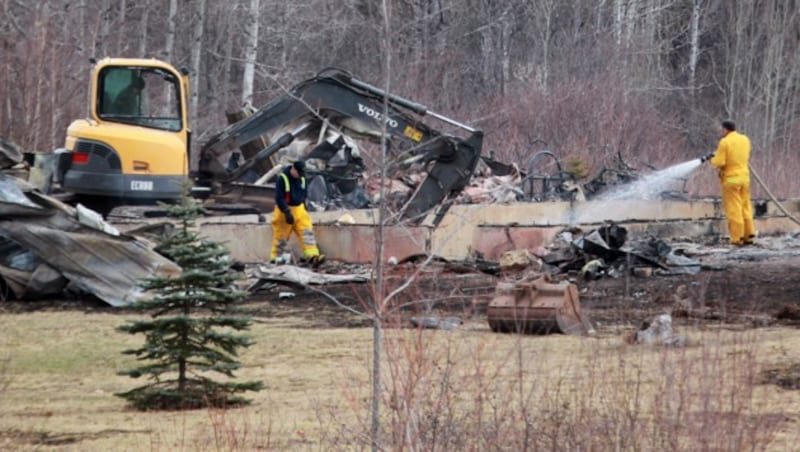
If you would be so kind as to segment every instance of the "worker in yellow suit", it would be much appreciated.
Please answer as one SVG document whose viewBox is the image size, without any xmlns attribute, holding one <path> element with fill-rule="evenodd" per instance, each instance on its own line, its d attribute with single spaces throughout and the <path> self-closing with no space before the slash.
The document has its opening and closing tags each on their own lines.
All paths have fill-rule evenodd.
<svg viewBox="0 0 800 452">
<path fill-rule="evenodd" d="M 316 266 L 324 260 L 324 255 L 320 254 L 313 230 L 312 220 L 305 207 L 306 196 L 305 161 L 299 160 L 283 169 L 279 174 L 276 181 L 275 198 L 276 203 L 272 218 L 272 234 L 271 263 L 287 263 L 288 243 L 293 231 L 297 236 L 303 252 L 302 260 Z"/>
<path fill-rule="evenodd" d="M 702 161 L 710 160 L 711 165 L 718 168 L 721 182 L 723 206 L 728 223 L 731 243 L 737 245 L 750 245 L 754 243 L 755 235 L 750 189 L 750 182 L 749 159 L 751 151 L 751 144 L 749 138 L 745 135 L 736 131 L 736 126 L 732 121 L 726 120 L 721 123 L 720 133 L 721 137 L 716 152 L 702 157 Z"/>
</svg>

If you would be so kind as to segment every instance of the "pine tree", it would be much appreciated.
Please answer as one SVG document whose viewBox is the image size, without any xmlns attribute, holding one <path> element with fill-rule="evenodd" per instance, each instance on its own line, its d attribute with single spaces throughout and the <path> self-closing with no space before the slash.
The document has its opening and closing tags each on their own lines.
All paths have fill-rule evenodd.
<svg viewBox="0 0 800 452">
<path fill-rule="evenodd" d="M 246 391 L 258 391 L 264 387 L 260 380 L 238 383 L 230 381 L 241 364 L 237 361 L 237 349 L 253 345 L 249 338 L 236 332 L 249 330 L 251 318 L 236 313 L 235 305 L 244 299 L 245 293 L 232 287 L 236 276 L 231 270 L 229 255 L 222 245 L 201 238 L 194 225 L 202 209 L 186 195 L 181 203 L 168 209 L 170 215 L 179 221 L 175 231 L 160 244 L 159 251 L 168 256 L 184 270 L 178 277 L 154 277 L 144 281 L 142 288 L 155 294 L 151 299 L 136 304 L 137 308 L 150 312 L 151 319 L 128 322 L 116 329 L 131 334 L 146 334 L 145 343 L 142 347 L 123 351 L 124 354 L 133 355 L 144 364 L 118 373 L 135 378 L 147 376 L 151 383 L 115 395 L 127 399 L 137 409 L 191 409 L 210 406 L 218 407 L 245 404 L 250 401 L 237 394 Z M 224 382 L 212 380 L 209 375 L 222 374 L 230 379 Z"/>
</svg>

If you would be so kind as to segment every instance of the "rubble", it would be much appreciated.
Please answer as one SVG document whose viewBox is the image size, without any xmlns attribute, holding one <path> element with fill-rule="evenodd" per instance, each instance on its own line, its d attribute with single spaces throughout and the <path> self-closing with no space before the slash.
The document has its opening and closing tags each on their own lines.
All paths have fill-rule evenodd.
<svg viewBox="0 0 800 452">
<path fill-rule="evenodd" d="M 542 262 L 527 249 L 522 249 L 520 250 L 514 250 L 506 252 L 500 257 L 499 264 L 500 268 L 504 271 L 525 269 L 530 267 L 535 270 L 541 270 Z"/>
<path fill-rule="evenodd" d="M 520 187 L 521 179 L 519 174 L 504 176 L 474 177 L 471 182 L 460 195 L 457 199 L 457 202 L 464 203 L 498 203 L 505 204 L 520 201 L 523 197 L 524 193 Z"/>
<path fill-rule="evenodd" d="M 409 319 L 410 323 L 413 327 L 425 329 L 433 329 L 452 330 L 464 323 L 459 317 L 448 316 L 448 317 L 429 316 L 427 317 L 412 317 Z"/>
<path fill-rule="evenodd" d="M 577 228 L 564 230 L 549 247 L 549 253 L 542 257 L 547 272 L 554 275 L 565 273 L 575 272 L 585 280 L 594 280 L 606 277 L 617 278 L 626 274 L 643 277 L 647 277 L 653 274 L 662 275 L 697 274 L 701 269 L 701 264 L 692 258 L 677 253 L 663 240 L 651 236 L 631 243 L 627 243 L 627 229 L 614 223 L 609 223 L 586 233 Z"/>
<path fill-rule="evenodd" d="M 251 114 L 244 112 L 225 128 L 214 134 L 201 146 L 196 182 L 217 196 L 231 190 L 234 185 L 253 193 L 274 178 L 282 165 L 303 158 L 307 163 L 308 204 L 314 209 L 365 208 L 376 201 L 374 194 L 380 192 L 384 202 L 403 204 L 398 217 L 420 223 L 428 212 L 460 193 L 469 181 L 480 159 L 484 132 L 441 115 L 433 113 L 426 107 L 395 95 L 357 79 L 351 73 L 335 68 L 326 68 L 311 78 L 299 82 Z M 382 167 L 371 171 L 389 176 L 391 187 L 370 188 L 376 180 L 383 184 L 382 176 L 370 176 L 357 141 L 375 150 L 379 145 L 391 151 L 383 154 Z M 441 133 L 422 121 L 422 115 L 429 115 L 456 128 L 461 136 Z M 240 148 L 257 137 L 263 137 L 266 147 Z M 266 167 L 256 168 L 265 159 L 272 159 L 273 168 L 265 172 Z M 379 120 L 384 114 L 392 121 Z M 397 196 L 404 191 L 408 196 Z"/>
<path fill-rule="evenodd" d="M 531 248 L 509 251 L 496 262 L 459 260 L 469 258 L 474 243 L 481 243 L 479 238 L 469 245 L 470 235 L 483 238 L 464 228 L 467 245 L 447 253 L 450 260 L 426 254 L 406 256 L 393 249 L 387 260 L 390 271 L 400 274 L 423 259 L 432 258 L 428 262 L 448 272 L 479 271 L 494 275 L 525 271 L 544 272 L 571 282 L 631 276 L 642 278 L 665 275 L 693 275 L 716 264 L 704 260 L 702 265 L 693 258 L 718 253 L 732 254 L 729 266 L 736 266 L 735 259 L 757 260 L 771 249 L 782 250 L 793 243 L 794 237 L 782 239 L 759 238 L 759 246 L 741 250 L 720 247 L 712 248 L 695 243 L 669 243 L 653 236 L 629 241 L 628 231 L 619 224 L 608 223 L 587 232 L 575 226 L 564 229 L 546 249 L 539 246 L 543 239 L 526 243 Z M 38 217 L 52 217 L 51 229 L 63 229 L 46 247 L 65 249 L 60 261 L 46 253 L 44 260 L 30 247 L 10 239 L 0 243 L 0 275 L 6 282 L 6 297 L 33 298 L 75 289 L 79 283 L 89 286 L 100 283 L 82 280 L 91 270 L 80 269 L 81 263 L 60 262 L 74 255 L 73 249 L 82 247 L 97 248 L 105 247 L 82 237 L 79 241 L 68 243 L 60 236 L 74 228 L 86 228 L 93 241 L 97 235 L 104 240 L 135 240 L 137 246 L 152 251 L 159 234 L 153 231 L 154 225 L 122 235 L 90 210 L 78 206 L 73 213 L 67 213 L 66 206 L 53 207 L 58 202 L 49 198 L 42 204 L 34 199 L 47 199 L 27 189 L 23 191 L 10 190 L 1 185 L 4 198 L 0 220 L 3 224 L 21 222 L 19 234 L 30 233 L 31 225 L 46 221 Z M 518 195 L 514 188 L 523 175 L 512 167 L 505 172 L 482 166 L 472 178 L 470 184 L 454 202 L 505 202 Z M 492 218 L 475 217 L 476 221 L 504 227 L 506 234 L 514 226 L 548 229 L 547 238 L 565 221 L 529 220 L 531 206 L 509 207 L 514 215 L 505 216 L 506 208 L 495 208 L 505 213 Z M 271 282 L 303 285 L 337 284 L 327 277 L 344 275 L 268 273 L 256 275 L 262 286 Z M 386 182 L 389 197 L 394 192 L 398 199 L 403 199 L 423 181 L 423 173 L 411 169 Z M 128 302 L 114 295 L 130 290 L 131 283 L 126 282 L 119 288 L 93 286 L 82 290 L 93 293 L 114 305 L 124 305 Z M 672 313 L 684 312 L 688 315 L 709 317 L 717 314 L 700 306 L 681 305 Z M 717 221 L 707 205 L 702 213 L 683 214 L 687 220 Z M 357 223 L 353 214 L 342 212 L 333 224 L 338 227 Z M 423 252 L 443 248 L 429 233 Z M 351 274 L 359 278 L 356 282 L 365 282 L 370 276 L 358 269 Z M 367 179 L 365 185 L 374 191 L 381 188 L 375 179 Z M 149 214 L 130 214 L 136 218 L 162 216 L 162 210 Z M 84 260 L 105 259 L 102 254 L 85 254 Z M 71 222 L 62 224 L 61 215 L 73 215 Z M 647 221 L 661 219 L 644 216 L 630 221 Z M 509 248 L 505 242 L 492 257 Z M 51 209 L 65 211 L 54 216 L 50 213 Z M 522 243 L 509 238 L 512 247 Z M 359 215 L 359 227 L 365 225 L 363 217 Z M 340 264 L 336 271 L 350 271 Z M 34 236 L 32 242 L 42 241 L 41 236 Z M 338 231 L 333 231 L 334 240 L 339 239 Z M 18 165 L 12 157 L 7 164 Z M 699 234 L 699 227 L 690 234 Z M 55 240 L 64 240 L 56 247 Z M 474 256 L 489 255 L 475 252 Z M 279 270 L 286 273 L 288 266 Z"/>
<path fill-rule="evenodd" d="M 561 169 L 561 164 L 551 151 L 540 151 L 537 156 L 548 156 L 555 161 L 557 170 L 555 174 L 544 174 L 540 168 L 532 167 L 530 161 L 527 170 L 523 171 L 514 163 L 508 164 L 497 161 L 490 157 L 483 157 L 469 183 L 453 202 L 457 204 L 506 204 L 525 200 L 530 201 L 571 201 L 584 202 L 598 197 L 616 187 L 638 180 L 641 174 L 619 157 L 612 165 L 601 168 L 597 175 L 582 184 L 575 180 L 575 176 Z M 395 207 L 400 207 L 396 203 L 404 199 L 422 183 L 425 175 L 417 169 L 407 169 L 385 182 L 384 188 L 387 201 Z M 369 199 L 369 205 L 376 205 L 380 200 L 380 180 L 376 175 L 367 179 L 363 184 Z M 684 180 L 684 188 L 680 191 L 662 193 L 662 198 L 687 200 Z M 531 160 L 542 160 L 537 157 Z M 338 204 L 334 202 L 330 206 Z"/>
<path fill-rule="evenodd" d="M 290 265 L 269 266 L 263 265 L 258 265 L 253 272 L 253 277 L 259 280 L 248 290 L 252 292 L 260 286 L 268 282 L 276 282 L 302 286 L 347 283 L 364 283 L 370 281 L 371 277 L 368 273 L 336 274 L 328 274 L 315 272 L 306 268 Z"/>
<path fill-rule="evenodd" d="M 22 162 L 23 158 L 23 151 L 19 146 L 12 142 L 2 138 L 0 138 L 0 168 L 10 168 Z"/>
<path fill-rule="evenodd" d="M 796 324 L 800 324 L 800 307 L 793 305 L 786 304 L 775 314 L 775 318 L 781 320 L 785 320 Z"/>
<path fill-rule="evenodd" d="M 101 220 L 95 213 L 80 207 L 76 209 L 35 191 L 24 181 L 0 173 L 0 275 L 15 298 L 32 298 L 56 294 L 67 288 L 92 294 L 112 306 L 127 306 L 141 299 L 146 295 L 139 286 L 142 279 L 157 276 L 177 275 L 182 270 L 176 264 L 152 250 L 149 244 L 131 236 L 123 235 Z"/>
<path fill-rule="evenodd" d="M 638 331 L 626 337 L 626 342 L 633 344 L 662 345 L 666 346 L 683 347 L 687 345 L 688 341 L 687 336 L 675 334 L 672 327 L 672 317 L 668 314 L 663 314 L 656 317 L 650 322 L 644 322 Z"/>
</svg>

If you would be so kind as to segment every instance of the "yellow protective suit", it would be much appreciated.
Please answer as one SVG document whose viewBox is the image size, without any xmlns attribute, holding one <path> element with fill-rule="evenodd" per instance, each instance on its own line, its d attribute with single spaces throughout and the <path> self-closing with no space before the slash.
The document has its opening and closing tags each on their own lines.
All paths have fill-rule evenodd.
<svg viewBox="0 0 800 452">
<path fill-rule="evenodd" d="M 303 258 L 308 259 L 320 255 L 313 230 L 313 226 L 311 218 L 306 209 L 304 203 L 296 206 L 289 206 L 290 211 L 294 219 L 294 223 L 290 225 L 286 221 L 286 217 L 282 211 L 276 206 L 272 215 L 272 229 L 273 233 L 271 253 L 271 259 L 276 259 L 284 253 L 288 251 L 288 242 L 293 231 L 297 236 L 303 252 Z"/>
<path fill-rule="evenodd" d="M 751 144 L 748 137 L 735 131 L 730 131 L 720 141 L 717 149 L 710 163 L 720 169 L 720 178 L 722 190 L 722 201 L 728 223 L 731 243 L 736 244 L 752 243 L 755 237 L 755 230 L 753 218 L 750 191 L 749 159 L 751 151 Z"/>
</svg>

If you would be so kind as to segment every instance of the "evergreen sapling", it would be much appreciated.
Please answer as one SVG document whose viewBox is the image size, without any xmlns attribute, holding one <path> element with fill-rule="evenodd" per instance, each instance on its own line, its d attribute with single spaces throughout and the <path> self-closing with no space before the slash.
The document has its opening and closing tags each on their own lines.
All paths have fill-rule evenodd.
<svg viewBox="0 0 800 452">
<path fill-rule="evenodd" d="M 150 312 L 150 319 L 128 322 L 117 330 L 131 334 L 145 334 L 145 344 L 141 347 L 123 351 L 123 354 L 134 355 L 141 365 L 118 373 L 134 378 L 147 377 L 150 383 L 116 395 L 125 399 L 138 409 L 191 409 L 205 407 L 222 407 L 250 403 L 239 393 L 263 389 L 261 381 L 234 382 L 234 371 L 240 368 L 237 351 L 253 344 L 247 336 L 238 333 L 248 330 L 251 324 L 251 318 L 236 312 L 236 306 L 247 295 L 233 286 L 237 274 L 230 269 L 230 257 L 222 245 L 202 239 L 194 226 L 202 208 L 185 195 L 180 205 L 168 207 L 169 214 L 178 220 L 177 228 L 159 245 L 158 250 L 184 269 L 178 277 L 154 277 L 144 281 L 143 289 L 154 294 L 149 300 L 137 304 L 136 308 Z M 222 374 L 228 381 L 217 381 L 210 377 L 216 374 Z"/>
</svg>

